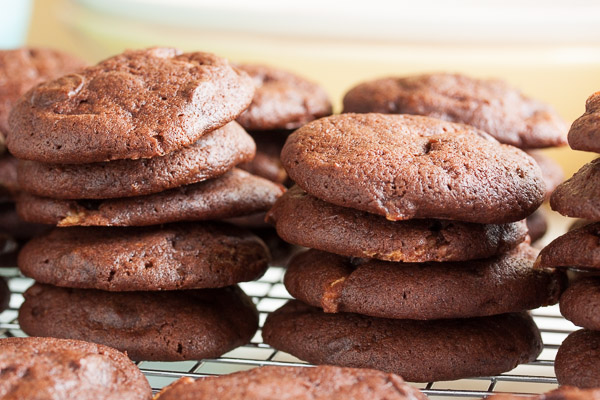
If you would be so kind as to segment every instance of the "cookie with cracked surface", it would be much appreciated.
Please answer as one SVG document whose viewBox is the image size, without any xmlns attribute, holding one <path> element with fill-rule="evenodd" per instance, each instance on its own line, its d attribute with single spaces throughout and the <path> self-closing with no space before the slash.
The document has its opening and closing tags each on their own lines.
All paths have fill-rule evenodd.
<svg viewBox="0 0 600 400">
<path fill-rule="evenodd" d="M 18 197 L 17 208 L 20 217 L 27 221 L 63 226 L 143 226 L 182 221 L 216 220 L 244 216 L 267 211 L 284 191 L 281 186 L 238 169 L 234 169 L 221 177 L 145 196 L 91 201 L 87 200 L 63 200 L 40 197 L 23 193 Z"/>
<path fill-rule="evenodd" d="M 258 131 L 287 129 L 288 130 L 298 128 L 306 123 L 332 113 L 332 105 L 326 92 L 321 86 L 315 83 L 286 70 L 263 65 L 240 64 L 236 66 L 248 74 L 252 79 L 256 87 L 251 104 L 236 120 L 247 130 Z"/>
<path fill-rule="evenodd" d="M 124 354 L 110 347 L 77 340 L 26 337 L 28 338 L 0 338 L 0 369 L 3 373 L 0 382 L 0 398 L 7 400 L 27 400 L 31 399 L 68 400 L 104 399 L 111 400 L 152 400 L 152 393 L 149 383 L 134 363 Z"/>
<path fill-rule="evenodd" d="M 435 261 L 457 261 L 488 257 L 505 252 L 525 240 L 527 233 L 526 225 L 523 221 L 498 225 L 424 219 L 400 221 L 390 221 L 381 216 L 331 204 L 309 195 L 296 185 L 278 199 L 273 208 L 267 213 L 267 221 L 274 225 L 280 237 L 293 244 L 351 257 L 367 257 L 390 261 L 416 262 Z"/>
<path fill-rule="evenodd" d="M 574 386 L 581 388 L 596 388 L 600 387 L 600 332 L 586 329 L 582 329 L 571 333 L 563 342 L 559 348 L 556 356 L 554 368 L 559 384 Z"/>
<path fill-rule="evenodd" d="M 546 190 L 545 200 L 548 200 L 555 189 L 559 185 L 564 181 L 564 172 L 561 166 L 555 161 L 541 151 L 533 150 L 529 150 L 525 152 L 532 157 L 540 167 Z"/>
<path fill-rule="evenodd" d="M 579 218 L 596 221 L 600 221 L 600 157 L 581 167 L 571 178 L 560 184 L 552 194 L 550 198 L 550 204 L 552 209 L 565 216 Z"/>
<path fill-rule="evenodd" d="M 313 368 L 301 367 L 265 366 L 232 374 L 198 379 L 182 378 L 159 392 L 158 400 L 206 400 L 220 398 L 226 398 L 232 400 L 336 400 L 342 398 L 348 400 L 427 400 L 426 396 L 417 389 L 404 382 L 400 376 L 367 369 L 345 368 L 330 366 L 318 366 Z"/>
<path fill-rule="evenodd" d="M 563 316 L 578 326 L 593 330 L 600 330 L 600 317 L 597 312 L 600 308 L 600 277 L 596 276 L 594 277 L 586 277 L 573 282 L 560 298 L 560 311 Z"/>
<path fill-rule="evenodd" d="M 525 312 L 467 319 L 454 319 L 423 321 L 378 318 L 349 313 L 327 314 L 319 309 L 294 300 L 269 315 L 265 323 L 262 334 L 264 341 L 279 350 L 284 351 L 306 361 L 316 364 L 328 364 L 346 367 L 372 368 L 398 374 L 411 382 L 427 382 L 458 379 L 477 376 L 490 376 L 511 370 L 519 364 L 533 361 L 543 348 L 539 331 L 530 315 Z"/>
<path fill-rule="evenodd" d="M 228 286 L 239 282 L 257 279 L 266 271 L 269 256 L 267 248 L 261 240 L 249 232 L 229 225 L 213 222 L 205 222 L 137 228 L 133 227 L 82 227 L 58 228 L 27 243 L 19 254 L 18 265 L 22 273 L 40 282 L 63 287 L 98 289 L 110 291 L 142 291 L 211 288 Z"/>
<path fill-rule="evenodd" d="M 36 283 L 24 293 L 25 301 L 19 310 L 19 325 L 30 336 L 44 336 L 84 340 L 110 346 L 125 352 L 134 360 L 153 360 L 170 361 L 215 358 L 241 345 L 248 343 L 258 328 L 258 313 L 251 299 L 237 286 L 215 289 L 145 292 L 111 292 L 89 289 L 71 289 Z"/>
<path fill-rule="evenodd" d="M 518 248 L 499 256 L 487 259 L 461 262 L 429 263 L 397 263 L 368 259 L 353 259 L 315 250 L 309 250 L 293 257 L 288 266 L 284 281 L 287 290 L 293 297 L 306 303 L 321 308 L 328 313 L 349 312 L 384 318 L 423 320 L 476 317 L 523 311 L 557 303 L 560 296 L 566 286 L 567 280 L 564 271 L 550 270 L 533 270 L 532 266 L 537 252 L 527 244 L 522 244 Z"/>
<path fill-rule="evenodd" d="M 589 97 L 586 102 L 586 109 L 584 114 L 574 121 L 568 133 L 568 142 L 570 147 L 575 150 L 587 151 L 591 152 L 600 153 L 600 147 L 599 143 L 600 135 L 600 92 L 596 92 Z"/>
<path fill-rule="evenodd" d="M 600 269 L 600 248 L 599 244 L 600 232 L 600 223 L 591 223 L 580 228 L 572 230 L 554 240 L 542 249 L 535 263 L 534 267 L 541 268 L 576 268 L 586 270 L 596 270 Z"/>
<path fill-rule="evenodd" d="M 65 52 L 53 49 L 43 48 L 20 48 L 8 50 L 0 50 L 0 137 L 4 135 L 8 136 L 9 130 L 8 121 L 9 113 L 20 96 L 39 83 L 84 68 L 86 64 L 77 58 Z"/>
<path fill-rule="evenodd" d="M 501 144 L 485 133 L 469 126 L 451 123 L 423 116 L 368 114 L 344 114 L 325 118 L 307 124 L 290 135 L 282 151 L 282 162 L 292 180 L 310 194 L 327 202 L 385 216 L 391 220 L 422 218 L 448 219 L 480 223 L 504 223 L 517 221 L 532 213 L 542 203 L 545 191 L 540 169 L 533 159 L 517 148 Z"/>
<path fill-rule="evenodd" d="M 150 49 L 126 51 L 80 71 L 36 86 L 17 101 L 9 117 L 11 133 L 6 143 L 12 154 L 19 158 L 48 163 L 81 164 L 124 159 L 150 158 L 165 155 L 194 143 L 203 135 L 235 119 L 251 102 L 255 86 L 247 74 L 234 68 L 224 59 L 209 53 L 184 53 L 172 48 L 154 48 Z"/>
<path fill-rule="evenodd" d="M 482 80 L 458 74 L 436 73 L 399 78 L 384 78 L 360 84 L 349 91 L 344 98 L 344 112 L 399 114 L 408 114 L 423 115 L 438 118 L 443 120 L 471 125 L 490 134 L 503 143 L 523 148 L 537 148 L 557 146 L 566 144 L 567 125 L 554 109 L 548 105 L 528 97 L 502 80 Z"/>
<path fill-rule="evenodd" d="M 251 137 L 236 123 L 230 123 L 222 128 L 206 134 L 191 146 L 174 152 L 166 156 L 139 160 L 120 160 L 108 162 L 78 165 L 41 163 L 32 161 L 20 161 L 18 165 L 18 181 L 22 190 L 39 196 L 63 199 L 101 199 L 140 196 L 155 193 L 217 177 L 232 169 L 236 164 L 253 159 L 255 152 L 255 145 Z"/>
</svg>

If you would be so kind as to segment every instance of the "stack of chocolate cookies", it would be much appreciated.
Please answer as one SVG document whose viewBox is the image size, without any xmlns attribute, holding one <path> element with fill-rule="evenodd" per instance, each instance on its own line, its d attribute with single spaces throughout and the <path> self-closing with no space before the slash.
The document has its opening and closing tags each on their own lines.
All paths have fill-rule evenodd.
<svg viewBox="0 0 600 400">
<path fill-rule="evenodd" d="M 281 150 L 287 138 L 292 131 L 311 121 L 331 114 L 332 106 L 328 96 L 324 89 L 319 85 L 288 71 L 263 65 L 241 64 L 237 68 L 246 72 L 252 79 L 256 87 L 254 97 L 250 106 L 237 118 L 237 122 L 248 131 L 255 141 L 257 146 L 256 157 L 251 161 L 241 164 L 240 168 L 278 183 L 289 183 L 287 173 L 281 164 L 280 157 Z"/>
<path fill-rule="evenodd" d="M 233 167 L 254 157 L 255 147 L 251 137 L 234 121 L 251 102 L 254 86 L 250 78 L 221 58 L 205 53 L 182 53 L 169 47 L 127 52 L 70 75 L 49 81 L 30 90 L 17 102 L 10 116 L 11 133 L 7 145 L 19 160 L 18 179 L 24 193 L 18 198 L 17 211 L 25 220 L 58 225 L 54 230 L 27 243 L 19 255 L 18 263 L 22 273 L 38 281 L 26 293 L 19 317 L 21 328 L 30 335 L 81 339 L 105 344 L 127 352 L 132 359 L 175 360 L 214 357 L 249 341 L 257 328 L 258 318 L 253 302 L 234 284 L 260 277 L 268 266 L 268 251 L 262 241 L 248 231 L 215 220 L 253 214 L 269 209 L 283 191 L 281 186 Z"/>
<path fill-rule="evenodd" d="M 600 387 L 600 301 L 600 280 L 597 273 L 600 268 L 600 174 L 600 159 L 596 159 L 583 167 L 555 190 L 550 199 L 552 209 L 566 216 L 585 219 L 591 223 L 572 230 L 552 242 L 542 250 L 536 263 L 539 268 L 560 268 L 573 270 L 573 279 L 570 286 L 560 298 L 560 309 L 562 314 L 576 325 L 585 328 L 569 335 L 560 347 L 556 357 L 555 366 L 556 375 L 560 384 L 577 386 L 583 388 Z M 600 92 L 596 92 L 587 100 L 585 113 L 572 124 L 568 137 L 570 147 L 576 150 L 600 153 Z"/>
<path fill-rule="evenodd" d="M 544 199 L 544 185 L 538 164 L 520 149 L 501 144 L 487 134 L 472 127 L 423 116 L 370 114 L 344 114 L 315 120 L 291 134 L 282 150 L 282 161 L 295 186 L 278 200 L 267 216 L 285 241 L 312 248 L 290 260 L 284 284 L 295 299 L 267 317 L 262 338 L 273 346 L 312 363 L 374 368 L 399 374 L 409 381 L 424 382 L 496 374 L 513 369 L 517 364 L 534 360 L 542 348 L 539 331 L 526 310 L 556 303 L 565 283 L 564 274 L 555 270 L 533 270 L 536 253 L 526 241 L 527 231 L 524 220 Z"/>
<path fill-rule="evenodd" d="M 458 74 L 436 73 L 400 78 L 386 78 L 362 83 L 351 89 L 344 97 L 344 112 L 362 113 L 409 114 L 430 116 L 444 120 L 471 125 L 488 133 L 502 143 L 518 147 L 528 152 L 540 166 L 546 187 L 546 200 L 564 177 L 562 168 L 554 161 L 537 149 L 566 145 L 566 122 L 548 105 L 527 97 L 501 80 L 481 80 Z M 546 218 L 541 208 L 526 218 L 532 243 L 542 237 L 547 229 Z"/>
<path fill-rule="evenodd" d="M 48 79 L 54 78 L 84 67 L 84 63 L 71 55 L 56 50 L 37 48 L 22 48 L 11 50 L 0 50 L 0 266 L 15 267 L 18 249 L 25 241 L 47 229 L 46 227 L 21 221 L 17 216 L 15 209 L 14 201 L 19 192 L 19 187 L 17 181 L 17 160 L 6 151 L 5 143 L 9 133 L 8 118 L 10 111 L 20 96 L 32 87 Z"/>
</svg>

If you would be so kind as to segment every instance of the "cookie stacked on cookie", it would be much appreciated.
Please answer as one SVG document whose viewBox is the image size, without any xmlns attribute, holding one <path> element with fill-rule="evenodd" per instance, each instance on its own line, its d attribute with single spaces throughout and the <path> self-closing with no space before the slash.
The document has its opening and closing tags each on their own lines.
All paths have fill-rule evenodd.
<svg viewBox="0 0 600 400">
<path fill-rule="evenodd" d="M 567 128 L 565 123 L 550 106 L 525 96 L 501 80 L 481 80 L 458 74 L 435 73 L 399 78 L 386 78 L 362 83 L 351 89 L 344 97 L 344 112 L 365 113 L 372 112 L 390 114 L 409 114 L 430 116 L 448 121 L 468 124 L 488 133 L 502 143 L 518 147 L 528 152 L 540 166 L 546 186 L 546 199 L 564 177 L 561 167 L 555 162 L 537 149 L 565 145 Z M 529 217 L 527 221 L 532 241 L 542 237 L 546 230 L 546 219 L 542 211 L 538 211 Z"/>
<path fill-rule="evenodd" d="M 530 157 L 517 148 L 499 143 L 487 134 L 472 127 L 422 116 L 370 114 L 344 114 L 313 121 L 291 134 L 282 151 L 282 162 L 296 185 L 278 200 L 267 216 L 283 239 L 312 249 L 291 259 L 284 284 L 295 299 L 269 316 L 262 331 L 265 342 L 312 363 L 374 368 L 399 374 L 410 381 L 424 382 L 501 373 L 536 358 L 542 347 L 538 329 L 525 310 L 557 302 L 565 277 L 557 271 L 537 271 L 532 268 L 536 253 L 526 242 L 525 218 L 543 202 L 544 190 L 540 169 Z"/>
<path fill-rule="evenodd" d="M 22 272 L 38 282 L 26 292 L 19 318 L 22 329 L 30 335 L 63 337 L 89 340 L 127 351 L 133 359 L 174 360 L 214 357 L 250 340 L 258 325 L 257 312 L 250 299 L 234 284 L 260 277 L 268 265 L 268 252 L 263 242 L 248 231 L 217 221 L 225 218 L 238 217 L 267 210 L 284 190 L 278 185 L 233 167 L 254 157 L 255 147 L 251 137 L 234 121 L 251 102 L 254 87 L 250 78 L 221 58 L 207 53 L 183 53 L 169 47 L 126 52 L 70 75 L 36 86 L 18 101 L 11 114 L 8 148 L 19 159 L 18 178 L 24 194 L 19 197 L 17 210 L 25 220 L 59 225 L 56 229 L 29 242 L 20 253 L 18 263 Z"/>
<path fill-rule="evenodd" d="M 262 65 L 242 64 L 237 67 L 246 72 L 253 80 L 256 87 L 253 100 L 249 107 L 237 118 L 237 122 L 245 128 L 257 143 L 257 153 L 254 159 L 241 165 L 241 168 L 275 182 L 283 184 L 288 182 L 288 176 L 280 161 L 280 153 L 287 137 L 294 130 L 311 121 L 331 114 L 332 106 L 327 94 L 323 88 L 317 84 L 295 74 L 284 70 Z"/>
<path fill-rule="evenodd" d="M 10 111 L 20 96 L 32 87 L 48 79 L 54 78 L 84 67 L 84 63 L 71 55 L 56 50 L 39 48 L 21 48 L 10 50 L 0 50 L 0 241 L 4 243 L 0 247 L 0 266 L 15 266 L 18 249 L 26 240 L 47 229 L 47 227 L 23 222 L 17 216 L 15 209 L 14 201 L 19 192 L 19 187 L 17 181 L 17 160 L 5 151 L 5 141 L 9 134 L 8 116 Z"/>
<path fill-rule="evenodd" d="M 600 265 L 600 247 L 598 240 L 600 233 L 600 167 L 599 158 L 585 165 L 567 181 L 559 185 L 550 198 L 551 207 L 556 211 L 566 216 L 584 219 L 591 223 L 571 230 L 551 243 L 542 250 L 536 263 L 537 267 L 544 268 L 548 267 L 579 270 L 576 277 L 560 299 L 560 309 L 562 314 L 576 325 L 585 328 L 569 335 L 560 347 L 556 357 L 555 370 L 559 383 L 585 388 L 600 387 L 600 319 L 598 313 L 600 305 L 600 280 L 597 275 Z M 585 113 L 573 123 L 568 135 L 569 145 L 575 150 L 589 151 L 600 153 L 599 137 L 600 133 L 600 91 L 587 98 Z"/>
</svg>

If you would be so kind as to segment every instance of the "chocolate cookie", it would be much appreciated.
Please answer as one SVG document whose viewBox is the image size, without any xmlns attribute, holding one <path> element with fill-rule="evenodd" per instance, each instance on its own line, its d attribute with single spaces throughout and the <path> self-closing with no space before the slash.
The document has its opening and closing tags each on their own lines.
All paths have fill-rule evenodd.
<svg viewBox="0 0 600 400">
<path fill-rule="evenodd" d="M 109 347 L 81 341 L 49 338 L 0 338 L 0 370 L 2 374 L 0 381 L 0 397 L 5 400 L 27 400 L 31 399 L 70 400 L 104 399 L 109 400 L 152 400 L 152 392 L 147 380 L 138 368 L 122 353 Z"/>
<path fill-rule="evenodd" d="M 488 257 L 505 252 L 524 240 L 527 234 L 526 224 L 522 221 L 500 225 L 489 225 L 451 221 L 425 220 L 390 221 L 380 216 L 328 203 L 307 194 L 296 185 L 281 197 L 267 215 L 267 220 L 275 226 L 280 237 L 291 243 L 351 257 L 367 257 L 390 261 L 416 262 L 435 261 L 457 261 Z"/>
<path fill-rule="evenodd" d="M 526 223 L 531 242 L 534 243 L 545 235 L 548 227 L 545 213 L 542 208 L 538 208 L 535 212 L 526 218 Z"/>
<path fill-rule="evenodd" d="M 9 154 L 0 155 L 0 198 L 11 199 L 16 195 L 19 190 L 19 187 L 17 179 L 17 159 L 13 157 Z"/>
<path fill-rule="evenodd" d="M 591 152 L 600 153 L 599 137 L 600 129 L 600 92 L 596 92 L 589 97 L 586 102 L 586 110 L 584 114 L 574 121 L 568 133 L 568 142 L 570 147 L 575 150 L 587 151 Z"/>
<path fill-rule="evenodd" d="M 256 87 L 252 103 L 236 120 L 247 130 L 258 130 L 295 129 L 312 120 L 332 114 L 332 105 L 325 90 L 319 85 L 290 72 L 272 67 L 260 65 L 238 65 L 239 69 L 246 72 L 253 80 Z"/>
<path fill-rule="evenodd" d="M 568 180 L 558 186 L 550 198 L 550 204 L 552 209 L 566 216 L 587 219 L 596 221 L 600 221 L 600 157 L 586 164 Z"/>
<path fill-rule="evenodd" d="M 240 228 L 213 222 L 204 222 L 200 224 L 178 224 L 163 226 L 136 228 L 76 227 L 56 229 L 27 243 L 20 252 L 18 263 L 22 273 L 40 282 L 63 287 L 98 289 L 112 291 L 169 290 L 224 287 L 243 281 L 255 280 L 265 272 L 268 262 L 268 252 L 263 242 L 255 236 Z"/>
<path fill-rule="evenodd" d="M 597 314 L 600 307 L 600 277 L 589 277 L 573 282 L 560 298 L 560 310 L 562 315 L 576 325 L 589 329 L 600 331 L 600 315 Z"/>
<path fill-rule="evenodd" d="M 159 360 L 168 361 L 213 358 L 241 345 L 248 343 L 258 328 L 258 313 L 251 299 L 237 286 L 215 289 L 151 292 L 108 292 L 99 290 L 63 288 L 36 283 L 24 293 L 25 301 L 19 310 L 19 323 L 24 332 L 32 336 L 45 336 L 85 340 L 110 346 L 125 352 L 134 360 Z"/>
<path fill-rule="evenodd" d="M 8 118 L 10 111 L 19 97 L 34 86 L 46 80 L 79 70 L 85 67 L 84 62 L 71 55 L 58 50 L 39 48 L 21 48 L 9 50 L 0 50 L 0 137 L 9 133 Z"/>
<path fill-rule="evenodd" d="M 600 223 L 592 223 L 577 229 L 570 231 L 554 240 L 541 251 L 535 263 L 534 267 L 539 268 L 555 268 L 566 267 L 577 268 L 587 270 L 595 270 L 600 269 L 600 248 L 598 239 L 600 236 Z"/>
<path fill-rule="evenodd" d="M 555 360 L 555 371 L 558 382 L 562 385 L 570 385 L 582 388 L 596 388 L 600 387 L 600 332 L 584 329 L 571 333 L 563 342 L 559 348 Z"/>
<path fill-rule="evenodd" d="M 329 366 L 319 366 L 312 368 L 296 367 L 264 366 L 223 376 L 202 378 L 197 380 L 182 378 L 162 390 L 157 399 L 164 400 L 211 400 L 215 399 L 244 400 L 335 400 L 339 399 L 352 400 L 427 400 L 426 396 L 417 389 L 404 382 L 402 378 L 396 375 L 368 369 L 344 368 Z"/>
<path fill-rule="evenodd" d="M 74 164 L 100 162 L 123 159 L 135 159 L 162 156 L 195 143 L 201 136 L 235 119 L 251 102 L 254 90 L 252 81 L 246 74 L 230 66 L 226 60 L 208 53 L 183 53 L 171 48 L 155 48 L 126 52 L 103 61 L 76 74 L 67 75 L 40 85 L 29 91 L 16 103 L 10 117 L 11 134 L 7 141 L 8 148 L 16 157 L 40 162 Z"/>
<path fill-rule="evenodd" d="M 47 164 L 29 161 L 21 161 L 18 166 L 18 181 L 23 190 L 36 195 L 45 197 L 69 199 L 99 199 L 140 196 L 159 192 L 184 185 L 195 183 L 222 175 L 239 163 L 252 159 L 255 152 L 255 145 L 250 136 L 236 123 L 230 123 L 224 127 L 205 135 L 192 146 L 174 152 L 166 156 L 139 160 L 119 160 L 110 162 L 79 165 L 57 164 Z"/>
<path fill-rule="evenodd" d="M 541 151 L 530 150 L 526 153 L 533 158 L 540 167 L 546 190 L 546 200 L 548 199 L 557 186 L 561 184 L 564 180 L 564 172 L 561 166 L 551 158 L 546 155 Z"/>
<path fill-rule="evenodd" d="M 287 182 L 288 178 L 287 173 L 283 167 L 280 158 L 281 151 L 286 140 L 289 135 L 289 131 L 275 133 L 271 132 L 249 132 L 256 144 L 256 156 L 250 161 L 240 164 L 239 167 L 251 173 L 265 178 L 277 183 L 283 184 Z"/>
<path fill-rule="evenodd" d="M 295 298 L 313 306 L 320 307 L 327 313 L 350 312 L 384 318 L 424 320 L 452 318 L 467 318 L 528 310 L 557 303 L 560 295 L 566 286 L 566 277 L 563 271 L 537 271 L 532 268 L 537 252 L 528 245 L 524 244 L 515 249 L 498 257 L 481 260 L 461 262 L 429 263 L 397 263 L 368 259 L 352 259 L 316 250 L 310 250 L 295 256 L 289 263 L 284 282 L 287 290 Z"/>
<path fill-rule="evenodd" d="M 542 203 L 545 191 L 540 169 L 533 159 L 514 147 L 500 144 L 488 135 L 471 127 L 419 116 L 367 114 L 344 114 L 321 119 L 307 124 L 290 135 L 282 151 L 282 162 L 292 180 L 309 193 L 327 202 L 386 216 L 389 220 L 401 220 L 415 218 L 439 218 L 481 223 L 504 223 L 517 221 L 532 213 Z"/>
<path fill-rule="evenodd" d="M 557 389 L 544 394 L 524 396 L 521 394 L 518 395 L 505 393 L 486 397 L 487 400 L 520 400 L 524 399 L 537 400 L 600 400 L 600 389 L 579 389 L 575 387 L 567 386 L 562 386 Z"/>
<path fill-rule="evenodd" d="M 398 374 L 411 382 L 426 382 L 457 379 L 476 376 L 490 376 L 511 370 L 520 363 L 533 361 L 543 348 L 539 331 L 530 315 L 526 313 L 505 314 L 479 318 L 421 321 L 376 318 L 350 313 L 326 314 L 317 308 L 306 305 L 298 301 L 292 301 L 270 314 L 265 323 L 262 334 L 265 342 L 276 348 L 312 363 L 377 369 Z"/>
<path fill-rule="evenodd" d="M 267 180 L 238 169 L 234 169 L 220 177 L 199 183 L 181 187 L 158 193 L 145 196 L 104 200 L 61 200 L 39 197 L 23 193 L 18 199 L 17 207 L 20 217 L 27 221 L 66 226 L 143 226 L 182 221 L 216 220 L 253 214 L 267 211 L 284 191 L 282 187 Z"/>
<path fill-rule="evenodd" d="M 487 132 L 503 143 L 523 148 L 536 148 L 556 146 L 566 144 L 567 125 L 550 106 L 527 97 L 501 80 L 481 80 L 457 74 L 438 73 L 399 78 L 386 78 L 360 84 L 349 91 L 343 99 L 344 112 L 410 114 L 425 115 L 453 122 L 465 123 Z"/>
</svg>

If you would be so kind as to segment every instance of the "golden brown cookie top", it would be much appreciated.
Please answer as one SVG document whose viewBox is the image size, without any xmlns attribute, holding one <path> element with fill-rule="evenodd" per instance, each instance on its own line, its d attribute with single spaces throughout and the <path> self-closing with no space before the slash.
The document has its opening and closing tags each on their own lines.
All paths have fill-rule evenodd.
<svg viewBox="0 0 600 400">
<path fill-rule="evenodd" d="M 540 169 L 533 159 L 517 148 L 501 144 L 485 133 L 467 125 L 451 123 L 428 117 L 407 115 L 361 114 L 344 114 L 324 118 L 307 124 L 290 135 L 282 151 L 282 162 L 292 180 L 310 194 L 327 202 L 385 216 L 391 220 L 418 218 L 448 219 L 482 223 L 503 223 L 517 221 L 532 213 L 543 201 L 545 191 Z"/>
<path fill-rule="evenodd" d="M 195 142 L 203 135 L 235 119 L 251 102 L 254 86 L 247 74 L 234 68 L 224 59 L 208 53 L 184 53 L 172 48 L 154 48 L 144 50 L 128 51 L 80 71 L 42 84 L 31 90 L 18 101 L 10 117 L 11 134 L 6 145 L 16 157 L 50 163 L 85 163 L 162 156 Z"/>
</svg>

